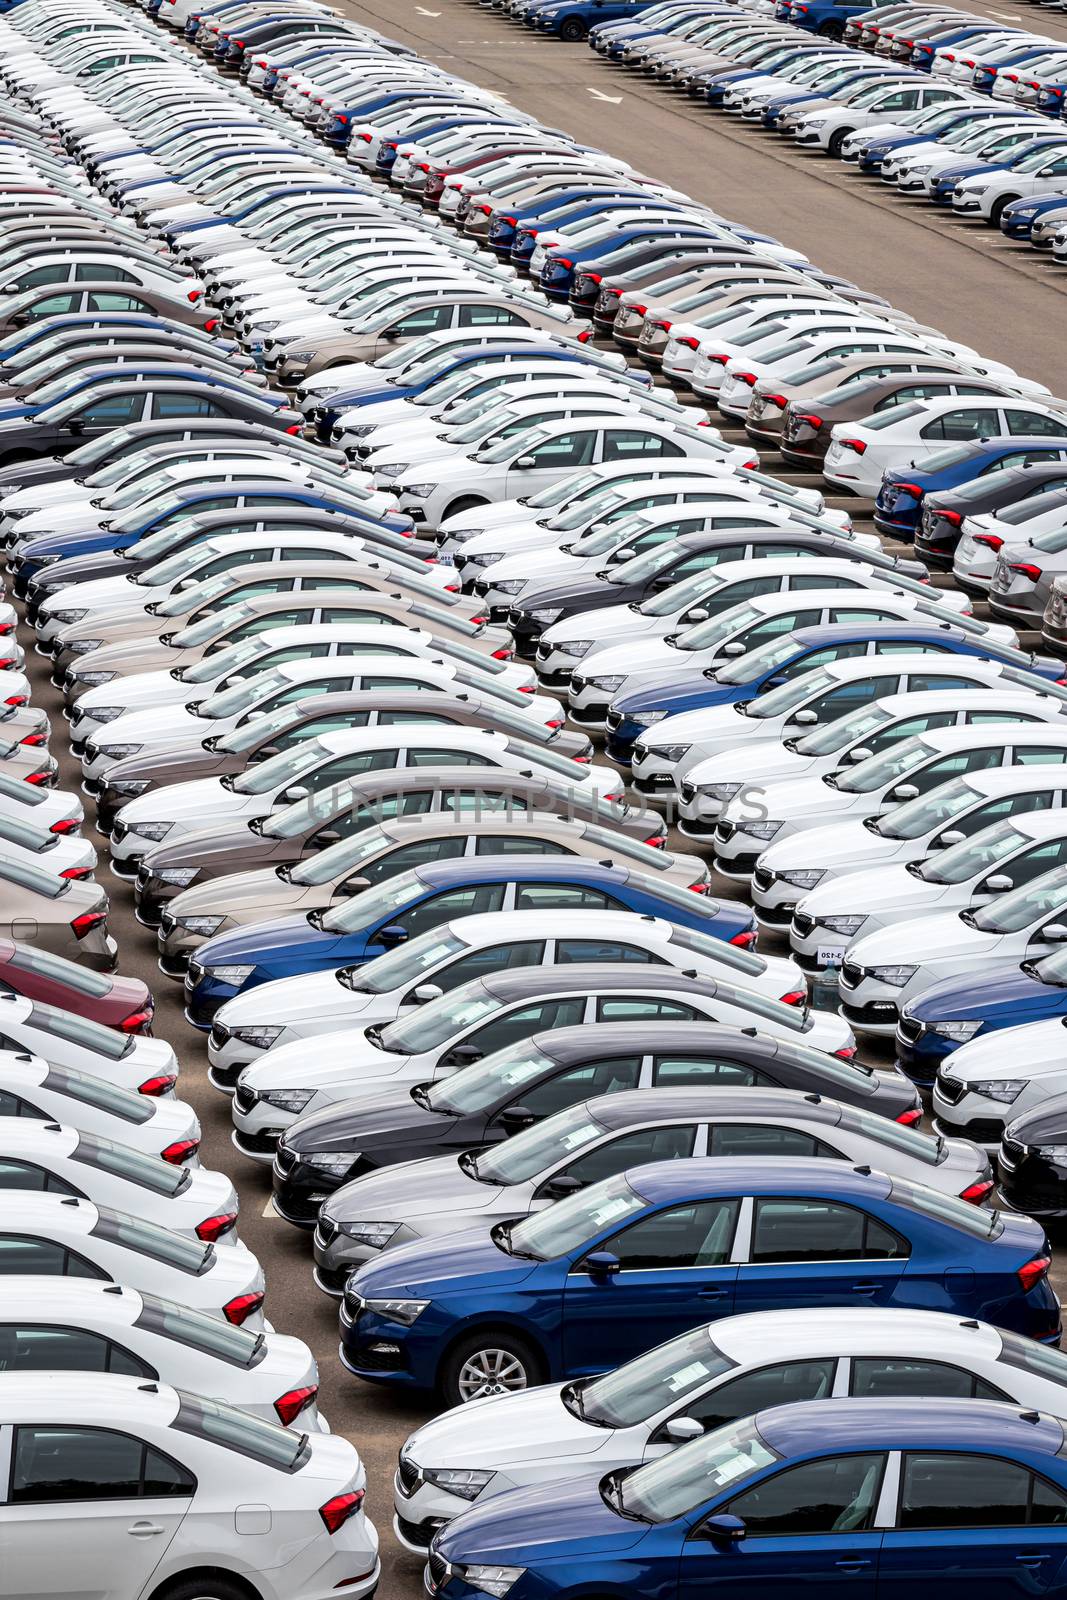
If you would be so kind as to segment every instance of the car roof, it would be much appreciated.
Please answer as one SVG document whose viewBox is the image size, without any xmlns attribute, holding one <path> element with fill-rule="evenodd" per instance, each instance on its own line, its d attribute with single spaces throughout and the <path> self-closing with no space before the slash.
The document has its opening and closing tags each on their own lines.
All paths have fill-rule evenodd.
<svg viewBox="0 0 1067 1600">
<path fill-rule="evenodd" d="M 53 1422 L 113 1427 L 118 1423 L 130 1424 L 136 1433 L 139 1424 L 160 1427 L 168 1426 L 178 1410 L 179 1392 L 165 1383 L 112 1374 L 53 1371 L 45 1372 L 0 1372 L 0 1412 L 7 1422 Z"/>
<path fill-rule="evenodd" d="M 654 1121 L 745 1116 L 760 1117 L 789 1117 L 830 1126 L 840 1122 L 843 1109 L 834 1101 L 819 1095 L 762 1087 L 711 1087 L 703 1088 L 649 1088 L 604 1095 L 585 1102 L 585 1109 L 608 1130 Z M 616 1032 L 617 1041 L 605 1041 L 610 1051 L 611 1043 L 623 1044 L 629 1032 L 632 1050 L 658 1050 L 664 1047 L 663 1024 L 635 1027 L 628 1024 L 608 1024 L 585 1030 L 599 1043 L 603 1033 Z"/>
<path fill-rule="evenodd" d="M 977 1357 L 995 1361 L 1003 1348 L 1002 1332 L 989 1323 L 966 1320 L 941 1312 L 902 1308 L 841 1306 L 830 1308 L 795 1308 L 748 1313 L 724 1319 L 708 1327 L 709 1341 L 725 1354 L 752 1366 L 764 1358 L 781 1356 L 783 1334 L 787 1334 L 790 1358 L 818 1354 L 896 1354 L 904 1349 L 920 1350 L 930 1358 L 968 1362 Z"/>
<path fill-rule="evenodd" d="M 675 927 L 668 919 L 623 910 L 580 908 L 567 913 L 566 925 L 562 926 L 558 909 L 481 913 L 451 919 L 446 925 L 448 930 L 471 945 L 489 944 L 524 936 L 540 937 L 566 935 L 601 937 L 611 936 L 668 942 Z"/>
<path fill-rule="evenodd" d="M 0 1213 L 0 1232 L 7 1234 L 19 1234 L 32 1231 L 83 1236 L 90 1234 L 98 1219 L 98 1209 L 92 1201 L 70 1196 L 21 1190 L 16 1214 Z"/>
<path fill-rule="evenodd" d="M 132 1325 L 140 1314 L 143 1303 L 141 1292 L 129 1287 L 98 1280 L 30 1274 L 5 1276 L 3 1299 L 0 1309 L 0 1324 L 6 1319 L 61 1318 L 89 1315 L 96 1321 L 104 1321 L 125 1327 Z"/>
<path fill-rule="evenodd" d="M 478 985 L 504 1004 L 548 991 L 577 991 L 647 989 L 655 991 L 676 991 L 714 995 L 717 988 L 716 980 L 709 976 L 688 975 L 671 970 L 642 966 L 636 971 L 625 963 L 600 965 L 560 966 L 549 965 L 473 980 L 464 991 Z"/>
<path fill-rule="evenodd" d="M 628 1180 L 631 1187 L 651 1205 L 706 1192 L 709 1196 L 717 1193 L 765 1195 L 786 1192 L 792 1195 L 819 1197 L 830 1195 L 861 1200 L 888 1199 L 893 1185 L 886 1173 L 868 1167 L 854 1168 L 835 1160 L 761 1157 L 758 1163 L 744 1157 L 662 1161 L 630 1169 Z"/>
<path fill-rule="evenodd" d="M 777 1407 L 756 1414 L 756 1426 L 762 1438 L 783 1457 L 824 1450 L 832 1443 L 834 1448 L 900 1448 L 936 1446 L 1056 1455 L 1064 1445 L 1063 1423 L 1048 1414 L 976 1399 L 950 1400 L 927 1396 L 915 1399 L 833 1400 Z"/>
<path fill-rule="evenodd" d="M 607 1053 L 627 1054 L 658 1051 L 664 1046 L 663 1022 L 650 1023 L 598 1023 L 546 1030 L 533 1035 L 532 1044 L 562 1064 L 582 1060 L 595 1051 L 598 1056 Z M 758 1034 L 755 1028 L 738 1029 L 711 1022 L 671 1022 L 668 1044 L 673 1054 L 684 1055 L 690 1052 L 701 1055 L 714 1051 L 726 1051 L 728 1059 L 771 1058 L 777 1053 L 778 1041 Z M 596 972 L 611 970 L 626 976 L 632 986 L 642 970 L 624 964 L 610 967 L 595 967 Z M 702 975 L 699 987 L 716 984 L 714 977 Z M 570 968 L 544 967 L 528 971 L 561 972 Z M 591 966 L 582 964 L 580 971 L 588 975 Z M 684 987 L 693 988 L 695 983 L 691 977 Z M 656 969 L 660 977 L 671 975 Z M 760 1094 L 775 1092 L 761 1089 Z"/>
<path fill-rule="evenodd" d="M 578 877 L 596 882 L 618 885 L 627 882 L 631 876 L 629 868 L 603 864 L 581 857 L 562 859 L 517 858 L 513 855 L 489 856 L 421 865 L 413 870 L 426 889 L 435 889 L 465 883 L 474 877 L 507 881 L 516 878 L 552 881 L 564 877 L 569 880 Z M 464 734 L 470 730 L 458 730 Z"/>
</svg>

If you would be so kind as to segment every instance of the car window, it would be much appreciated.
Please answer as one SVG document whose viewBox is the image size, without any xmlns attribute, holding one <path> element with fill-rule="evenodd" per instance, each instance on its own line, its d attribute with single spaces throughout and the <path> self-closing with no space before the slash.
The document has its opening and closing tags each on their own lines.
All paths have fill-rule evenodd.
<svg viewBox="0 0 1067 1600">
<path fill-rule="evenodd" d="M 734 1200 L 717 1199 L 708 1201 L 671 1206 L 622 1230 L 597 1248 L 618 1257 L 622 1272 L 722 1265 L 728 1260 L 733 1238 L 738 1202 Z"/>
<path fill-rule="evenodd" d="M 546 1080 L 519 1094 L 514 1104 L 521 1104 L 538 1119 L 550 1116 L 585 1100 L 603 1094 L 638 1088 L 642 1057 L 635 1055 L 627 1057 L 614 1057 L 598 1062 L 588 1062 Z M 620 1169 L 611 1167 L 609 1175 Z"/>
<path fill-rule="evenodd" d="M 53 1276 L 60 1275 L 88 1278 L 107 1278 L 108 1274 L 99 1270 L 74 1252 L 53 1241 L 34 1237 L 5 1234 L 0 1237 L 0 1275 L 32 1274 Z"/>
<path fill-rule="evenodd" d="M 756 1156 L 786 1156 L 840 1158 L 841 1153 L 806 1130 L 781 1126 L 753 1124 L 729 1124 L 712 1127 L 710 1155 L 735 1157 Z"/>
<path fill-rule="evenodd" d="M 594 1183 L 643 1164 L 692 1156 L 697 1131 L 694 1125 L 635 1130 L 602 1144 L 580 1156 L 556 1174 L 576 1179 L 583 1184 Z"/>
<path fill-rule="evenodd" d="M 412 908 L 397 915 L 390 920 L 405 929 L 410 938 L 437 926 L 453 917 L 481 914 L 498 911 L 502 908 L 506 885 L 501 883 L 454 889 L 430 896 Z"/>
<path fill-rule="evenodd" d="M 183 1467 L 128 1434 L 102 1428 L 36 1425 L 15 1427 L 12 1455 L 10 1504 L 129 1499 L 151 1497 L 192 1496 L 197 1482 Z"/>
<path fill-rule="evenodd" d="M 1067 423 L 1039 413 L 1006 408 L 1007 430 L 1011 435 L 1042 436 L 1062 436 L 1067 430 Z"/>
<path fill-rule="evenodd" d="M 359 867 L 354 875 L 356 879 L 365 879 L 368 884 L 377 884 L 392 876 L 423 864 L 461 857 L 465 848 L 465 840 L 458 836 L 454 838 L 432 838 L 405 845 L 363 867 Z"/>
<path fill-rule="evenodd" d="M 516 313 L 500 306 L 470 304 L 459 307 L 459 326 L 481 326 L 505 324 L 524 324 L 524 319 Z"/>
<path fill-rule="evenodd" d="M 534 882 L 516 885 L 515 910 L 568 909 L 626 909 L 619 901 L 599 890 L 575 884 Z"/>
<path fill-rule="evenodd" d="M 719 1509 L 743 1520 L 747 1538 L 860 1532 L 871 1525 L 881 1483 L 884 1456 L 871 1453 L 808 1461 L 772 1476 Z"/>
<path fill-rule="evenodd" d="M 610 428 L 605 430 L 602 457 L 605 462 L 616 461 L 655 456 L 680 456 L 685 453 L 679 444 L 639 429 Z"/>
<path fill-rule="evenodd" d="M 947 1452 L 943 1453 L 908 1453 L 903 1460 L 898 1521 L 899 1529 L 1015 1527 L 1029 1523 L 1061 1524 L 1067 1521 L 1067 1497 L 1018 1463 L 991 1456 Z"/>
<path fill-rule="evenodd" d="M 998 413 L 994 407 L 950 411 L 924 425 L 919 431 L 921 438 L 929 440 L 969 440 L 996 435 L 1000 431 Z"/>
<path fill-rule="evenodd" d="M 36 1119 L 42 1119 L 44 1114 L 21 1097 L 5 1090 L 0 1090 L 0 1117 L 16 1117 L 20 1116 Z M 14 1039 L 0 1034 L 0 1049 L 17 1051 L 23 1047 Z"/>
<path fill-rule="evenodd" d="M 409 748 L 406 753 L 406 766 L 413 767 L 472 766 L 496 765 L 497 763 L 485 755 L 454 748 L 423 747 Z"/>
<path fill-rule="evenodd" d="M 647 997 L 622 996 L 618 997 L 603 996 L 598 999 L 596 1005 L 596 1021 L 601 1022 L 636 1022 L 657 1020 L 664 1021 L 691 1021 L 701 1019 L 701 1014 L 693 1007 L 683 1002 Z"/>
<path fill-rule="evenodd" d="M 587 465 L 593 460 L 597 439 L 596 432 L 586 430 L 567 433 L 545 442 L 528 454 L 534 468 L 574 468 Z M 520 459 L 527 459 L 524 454 Z"/>
<path fill-rule="evenodd" d="M 750 1261 L 757 1263 L 891 1258 L 907 1253 L 896 1235 L 865 1213 L 853 1207 L 816 1199 L 757 1198 L 756 1203 Z"/>
<path fill-rule="evenodd" d="M 652 1082 L 655 1087 L 701 1087 L 711 1085 L 736 1086 L 752 1086 L 773 1081 L 748 1063 L 675 1054 L 659 1054 L 653 1059 Z"/>
<path fill-rule="evenodd" d="M 583 1019 L 585 1000 L 581 995 L 562 999 L 546 1000 L 518 1008 L 467 1035 L 463 1043 L 486 1055 L 526 1039 L 535 1033 L 557 1028 L 577 1026 Z"/>
<path fill-rule="evenodd" d="M 80 1193 L 64 1180 L 35 1164 L 13 1158 L 0 1157 L 0 1190 L 16 1189 L 72 1195 Z"/>
<path fill-rule="evenodd" d="M 662 958 L 639 947 L 631 946 L 620 941 L 570 938 L 557 940 L 554 961 L 558 965 L 570 964 L 611 963 L 622 962 L 644 964 L 666 964 Z"/>
<path fill-rule="evenodd" d="M 82 423 L 92 426 L 118 426 L 139 419 L 143 410 L 145 396 L 140 394 L 121 394 L 97 401 L 77 414 Z"/>
<path fill-rule="evenodd" d="M 920 1395 L 985 1399 L 999 1401 L 1010 1400 L 1009 1396 L 970 1372 L 947 1363 L 916 1358 L 890 1357 L 853 1358 L 850 1391 L 854 1396 L 866 1398 L 890 1398 Z"/>
<path fill-rule="evenodd" d="M 826 1359 L 788 1362 L 744 1374 L 693 1400 L 676 1413 L 699 1421 L 707 1431 L 774 1406 L 827 1398 L 831 1393 L 836 1362 L 832 1357 Z M 664 1425 L 653 1437 L 656 1442 L 668 1440 L 669 1436 Z"/>
<path fill-rule="evenodd" d="M 108 1339 L 85 1329 L 42 1325 L 0 1324 L 0 1371 L 20 1372 L 58 1370 L 83 1372 L 94 1371 L 155 1378 L 157 1374 L 151 1367 Z"/>
<path fill-rule="evenodd" d="M 428 980 L 447 992 L 469 981 L 501 971 L 541 965 L 544 961 L 545 941 L 523 941 L 497 945 L 474 951 L 441 968 Z"/>
</svg>

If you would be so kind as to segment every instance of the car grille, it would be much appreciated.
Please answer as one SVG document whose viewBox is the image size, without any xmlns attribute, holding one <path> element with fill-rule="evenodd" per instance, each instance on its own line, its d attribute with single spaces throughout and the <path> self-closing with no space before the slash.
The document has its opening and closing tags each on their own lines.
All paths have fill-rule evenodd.
<svg viewBox="0 0 1067 1600">
<path fill-rule="evenodd" d="M 316 1229 L 315 1242 L 323 1248 L 328 1247 L 337 1235 L 339 1230 L 337 1224 L 320 1213 Z M 280 1145 L 277 1154 L 279 1158 L 282 1152 L 282 1148 Z"/>
<path fill-rule="evenodd" d="M 753 875 L 753 883 L 754 887 L 762 889 L 767 889 L 771 887 L 774 882 L 774 875 L 772 871 L 762 866 L 757 868 Z"/>
<path fill-rule="evenodd" d="M 256 1092 L 239 1083 L 234 1093 L 234 1103 L 237 1109 L 246 1114 L 252 1110 L 258 1098 Z"/>
<path fill-rule="evenodd" d="M 272 1155 L 276 1152 L 276 1132 L 254 1132 L 236 1131 L 233 1136 L 239 1149 L 246 1153 Z"/>
<path fill-rule="evenodd" d="M 433 1537 L 443 1525 L 441 1518 L 429 1518 L 417 1523 L 397 1516 L 396 1523 L 401 1535 L 408 1544 L 427 1550 Z"/>
<path fill-rule="evenodd" d="M 1006 1162 L 1014 1166 L 1025 1157 L 1028 1152 L 1028 1147 L 1014 1140 L 1003 1138 L 1000 1155 L 1002 1165 Z"/>
<path fill-rule="evenodd" d="M 112 841 L 119 841 L 125 837 L 129 831 L 129 826 L 120 820 L 116 820 L 112 830 Z"/>
<path fill-rule="evenodd" d="M 938 1080 L 938 1087 L 941 1097 L 949 1104 L 955 1105 L 962 1099 L 965 1091 L 965 1086 L 963 1082 L 941 1074 Z"/>
<path fill-rule="evenodd" d="M 397 1472 L 397 1480 L 398 1486 L 403 1494 L 409 1497 L 415 1492 L 421 1480 L 421 1475 L 417 1466 L 411 1461 L 401 1456 L 399 1460 Z"/>
<path fill-rule="evenodd" d="M 275 1162 L 280 1172 L 287 1173 L 296 1165 L 297 1157 L 292 1150 L 279 1141 L 275 1149 Z"/>
<path fill-rule="evenodd" d="M 736 831 L 736 827 L 733 823 L 726 821 L 719 821 L 715 828 L 715 838 L 721 842 L 728 842 L 733 836 Z"/>
<path fill-rule="evenodd" d="M 919 1039 L 924 1031 L 924 1025 L 919 1021 L 912 1018 L 902 1017 L 898 1027 L 898 1033 L 903 1040 L 909 1043 L 914 1043 Z"/>
<path fill-rule="evenodd" d="M 429 1578 L 435 1589 L 439 1587 L 447 1580 L 449 1569 L 445 1560 L 435 1552 L 431 1551 L 428 1562 Z"/>
<path fill-rule="evenodd" d="M 816 925 L 816 919 L 809 914 L 794 912 L 792 923 L 793 930 L 799 937 L 807 937 L 812 933 Z"/>
<path fill-rule="evenodd" d="M 853 989 L 859 986 L 864 977 L 863 968 L 854 963 L 846 961 L 841 967 L 840 980 L 843 987 Z"/>
<path fill-rule="evenodd" d="M 230 1031 L 226 1025 L 216 1022 L 212 1027 L 209 1038 L 211 1046 L 217 1049 L 222 1049 L 230 1038 Z"/>
<path fill-rule="evenodd" d="M 361 1295 L 354 1290 L 346 1289 L 344 1296 L 344 1309 L 354 1324 L 357 1321 L 362 1311 L 364 1303 Z"/>
</svg>

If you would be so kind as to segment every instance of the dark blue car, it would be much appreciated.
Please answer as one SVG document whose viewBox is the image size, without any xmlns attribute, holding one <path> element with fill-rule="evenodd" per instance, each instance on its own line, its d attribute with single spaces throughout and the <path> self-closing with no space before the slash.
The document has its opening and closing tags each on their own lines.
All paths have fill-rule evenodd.
<svg viewBox="0 0 1067 1600">
<path fill-rule="evenodd" d="M 1067 1016 L 1067 951 L 1060 950 L 1040 960 L 1009 968 L 995 976 L 983 976 L 981 986 L 960 978 L 948 978 L 929 987 L 905 1006 L 896 1035 L 897 1064 L 919 1087 L 932 1087 L 942 1061 L 962 1044 L 997 1030 Z"/>
<path fill-rule="evenodd" d="M 715 669 L 615 698 L 608 712 L 606 751 L 616 763 L 630 764 L 634 739 L 667 716 L 712 706 L 743 703 L 784 682 L 831 661 L 863 655 L 908 651 L 969 655 L 1005 662 L 1043 678 L 1059 681 L 1064 673 L 1063 663 L 1051 657 L 1037 657 L 993 643 L 948 624 L 926 623 L 917 620 L 860 625 L 828 624 L 798 630 L 769 641 Z"/>
<path fill-rule="evenodd" d="M 340 1312 L 343 1360 L 348 1369 L 375 1382 L 441 1392 L 450 1405 L 475 1397 L 493 1351 L 519 1367 L 517 1387 L 604 1372 L 685 1331 L 724 1316 L 789 1307 L 851 1305 L 922 1308 L 978 1318 L 1054 1344 L 1060 1338 L 1060 1307 L 1046 1276 L 1050 1253 L 1043 1228 L 1029 1217 L 991 1212 L 883 1173 L 818 1159 L 667 1160 L 610 1177 L 525 1219 L 401 1245 L 351 1276 Z"/>
<path fill-rule="evenodd" d="M 362 964 L 453 917 L 502 910 L 560 907 L 561 914 L 574 907 L 624 910 L 662 918 L 746 948 L 755 944 L 755 920 L 749 907 L 730 900 L 718 900 L 666 885 L 622 866 L 569 858 L 546 860 L 501 856 L 426 865 L 399 875 L 324 912 L 267 921 L 212 938 L 201 946 L 186 978 L 186 1015 L 193 1025 L 207 1030 L 218 1008 L 233 995 L 277 978 Z"/>
<path fill-rule="evenodd" d="M 1006 466 L 1020 466 L 1056 459 L 1067 459 L 1067 438 L 1001 436 L 959 442 L 929 457 L 924 466 L 886 470 L 875 502 L 874 523 L 881 533 L 900 539 L 912 539 L 921 519 L 924 494 L 944 491 Z"/>
<path fill-rule="evenodd" d="M 432 1600 L 474 1600 L 489 1593 L 501 1600 L 573 1600 L 594 1595 L 604 1600 L 765 1600 L 778 1596 L 827 1600 L 839 1594 L 877 1600 L 1022 1600 L 1022 1596 L 1061 1600 L 1067 1592 L 1067 1437 L 1063 1423 L 1053 1416 L 986 1399 L 945 1399 L 936 1394 L 925 1398 L 834 1399 L 778 1406 L 725 1426 L 643 1465 L 598 1475 L 592 1454 L 589 1474 L 564 1482 L 492 1495 L 444 1526 L 431 1542 L 425 1587 Z"/>
<path fill-rule="evenodd" d="M 1031 239 L 1034 223 L 1056 210 L 1067 215 L 1067 196 L 1061 194 L 1023 198 L 1010 203 L 1001 210 L 999 227 L 1008 238 Z M 1042 242 L 1051 245 L 1051 239 Z"/>
<path fill-rule="evenodd" d="M 624 21 L 650 9 L 659 0 L 562 0 L 540 0 L 528 12 L 524 19 L 527 25 L 543 33 L 552 34 L 569 43 L 586 39 L 592 26 L 601 22 Z"/>
</svg>

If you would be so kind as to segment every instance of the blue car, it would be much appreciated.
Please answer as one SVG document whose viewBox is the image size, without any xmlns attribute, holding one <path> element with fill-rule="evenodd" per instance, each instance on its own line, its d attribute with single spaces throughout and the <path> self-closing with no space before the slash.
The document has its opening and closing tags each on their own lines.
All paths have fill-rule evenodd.
<svg viewBox="0 0 1067 1600">
<path fill-rule="evenodd" d="M 921 519 L 924 494 L 948 490 L 1003 467 L 1028 465 L 1053 459 L 1067 459 L 1067 437 L 1059 439 L 1040 436 L 1000 436 L 952 444 L 928 459 L 924 466 L 887 470 L 875 501 L 874 522 L 879 532 L 900 539 L 912 539 Z"/>
<path fill-rule="evenodd" d="M 704 230 L 681 217 L 676 221 L 664 218 L 659 213 L 649 213 L 649 218 L 621 226 L 617 233 L 583 249 L 576 249 L 572 246 L 554 246 L 549 249 L 539 274 L 538 287 L 551 301 L 568 302 L 576 270 L 598 267 L 629 247 L 647 245 L 656 240 L 664 252 L 674 248 L 700 248 L 715 243 L 716 235 L 709 230 Z"/>
<path fill-rule="evenodd" d="M 425 1587 L 432 1600 L 473 1600 L 488 1593 L 500 1600 L 568 1600 L 595 1595 L 603 1600 L 767 1600 L 771 1597 L 855 1595 L 856 1600 L 933 1600 L 1022 1600 L 1023 1596 L 1060 1600 L 1067 1594 L 1067 1435 L 1058 1418 L 987 1399 L 946 1399 L 936 1393 L 923 1399 L 833 1399 L 777 1406 L 715 1431 L 643 1465 L 598 1475 L 593 1454 L 586 1477 L 493 1495 L 445 1525 L 431 1540 Z"/>
<path fill-rule="evenodd" d="M 577 42 L 587 38 L 591 27 L 597 23 L 626 20 L 650 9 L 658 0 L 565 0 L 562 4 L 557 0 L 544 0 L 530 9 L 524 20 L 526 24 L 539 32 L 552 34 L 567 42 Z"/>
<path fill-rule="evenodd" d="M 525 265 L 534 252 L 539 231 L 558 229 L 622 205 L 637 203 L 648 196 L 624 184 L 609 187 L 585 179 L 537 203 L 512 215 L 502 208 L 491 214 L 486 244 L 502 259 L 516 265 Z"/>
<path fill-rule="evenodd" d="M 916 38 L 912 47 L 909 59 L 911 67 L 926 72 L 930 71 L 935 55 L 938 50 L 965 43 L 969 39 L 990 33 L 989 21 L 968 21 L 964 20 L 959 27 L 940 34 L 936 39 Z"/>
<path fill-rule="evenodd" d="M 205 941 L 190 964 L 185 984 L 186 1016 L 194 1026 L 207 1030 L 220 1006 L 237 993 L 278 978 L 359 965 L 456 916 L 507 909 L 597 907 L 659 917 L 748 949 L 755 944 L 755 923 L 751 908 L 738 902 L 713 899 L 661 883 L 622 866 L 575 859 L 503 856 L 430 864 L 399 875 L 326 911 L 258 923 Z"/>
<path fill-rule="evenodd" d="M 767 642 L 713 670 L 615 698 L 607 715 L 606 753 L 619 764 L 630 765 L 634 740 L 651 726 L 681 712 L 729 704 L 743 704 L 759 694 L 816 667 L 861 654 L 900 653 L 902 648 L 923 652 L 970 655 L 1005 662 L 1042 678 L 1061 681 L 1064 671 L 1063 663 L 1051 657 L 1030 656 L 1009 647 L 994 644 L 956 627 L 916 620 L 862 625 L 828 624 L 797 630 Z"/>
<path fill-rule="evenodd" d="M 515 1365 L 516 1387 L 604 1372 L 677 1335 L 719 1317 L 789 1307 L 851 1305 L 923 1308 L 976 1318 L 1055 1344 L 1060 1338 L 1060 1305 L 1046 1277 L 1050 1253 L 1042 1225 L 1013 1213 L 994 1213 L 879 1172 L 813 1159 L 697 1159 L 662 1161 L 610 1177 L 529 1217 L 401 1245 L 357 1269 L 348 1282 L 340 1314 L 343 1364 L 361 1377 L 393 1386 L 440 1391 L 450 1405 L 473 1397 L 495 1361 Z"/>
<path fill-rule="evenodd" d="M 786 21 L 806 31 L 837 41 L 843 39 L 846 22 L 853 16 L 863 15 L 871 9 L 870 4 L 852 3 L 848 0 L 778 0 L 775 9 L 776 20 Z"/>
<path fill-rule="evenodd" d="M 1067 213 L 1067 197 L 1063 194 L 1025 198 L 1011 202 L 1003 208 L 1000 217 L 1000 229 L 1008 238 L 1031 239 L 1034 224 L 1051 212 Z M 1041 240 L 1042 245 L 1051 245 L 1051 239 Z"/>
<path fill-rule="evenodd" d="M 1021 143 L 1019 133 L 1003 135 L 1001 140 L 991 140 L 991 144 L 1002 148 L 984 158 L 961 160 L 959 164 L 934 178 L 928 196 L 935 204 L 952 206 L 955 187 L 962 179 L 979 173 L 990 174 L 1018 169 L 1028 172 L 1030 159 L 1043 152 L 1050 156 L 1065 148 L 1065 137 L 1049 134 L 1042 137 L 1026 138 Z M 967 205 L 953 207 L 958 213 L 977 212 L 980 208 L 979 196 L 969 196 Z"/>
<path fill-rule="evenodd" d="M 961 1044 L 1001 1029 L 1067 1016 L 1067 951 L 1060 950 L 1035 962 L 1007 969 L 997 976 L 983 976 L 980 988 L 961 978 L 948 978 L 929 987 L 905 1006 L 896 1034 L 897 1065 L 919 1087 L 932 1087 L 940 1064 Z"/>
<path fill-rule="evenodd" d="M 957 129 L 972 127 L 983 121 L 999 121 L 1004 119 L 1004 108 L 999 104 L 986 106 L 964 103 L 960 105 L 936 108 L 936 115 L 922 132 L 906 134 L 902 131 L 872 138 L 858 158 L 858 166 L 865 171 L 880 171 L 883 160 L 888 155 L 911 146 L 926 143 L 932 138 L 940 139 Z"/>
</svg>

